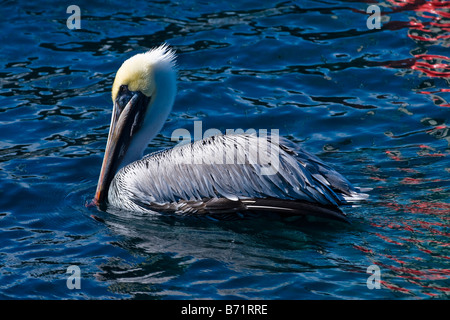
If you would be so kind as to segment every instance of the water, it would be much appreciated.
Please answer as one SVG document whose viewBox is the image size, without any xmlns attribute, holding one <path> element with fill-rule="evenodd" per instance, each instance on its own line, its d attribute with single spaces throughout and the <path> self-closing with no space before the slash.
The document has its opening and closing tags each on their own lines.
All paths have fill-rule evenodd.
<svg viewBox="0 0 450 320">
<path fill-rule="evenodd" d="M 169 299 L 208 298 L 219 299 L 448 299 L 450 291 L 449 211 L 450 71 L 450 7 L 448 1 L 380 1 L 382 29 L 367 29 L 365 12 L 371 1 L 241 1 L 230 4 L 189 1 L 175 3 L 138 1 L 126 7 L 120 1 L 92 1 L 78 2 L 81 12 L 81 30 L 68 30 L 66 3 L 2 1 L 0 13 L 0 133 L 0 299 Z M 344 209 L 351 218 L 351 225 L 322 221 L 270 217 L 236 223 L 160 217 L 143 218 L 132 213 L 102 211 L 84 205 L 93 197 L 106 141 L 112 107 L 110 91 L 116 70 L 126 58 L 155 46 L 167 41 L 178 53 L 179 91 L 174 108 L 160 135 L 149 145 L 148 152 L 171 146 L 170 135 L 176 128 L 194 129 L 194 121 L 202 121 L 203 129 L 278 129 L 283 136 L 331 163 L 357 186 L 372 187 L 370 202 Z M 373 264 L 380 268 L 381 288 L 369 290 L 367 268 Z M 81 289 L 67 288 L 68 266 L 79 266 Z"/>
</svg>

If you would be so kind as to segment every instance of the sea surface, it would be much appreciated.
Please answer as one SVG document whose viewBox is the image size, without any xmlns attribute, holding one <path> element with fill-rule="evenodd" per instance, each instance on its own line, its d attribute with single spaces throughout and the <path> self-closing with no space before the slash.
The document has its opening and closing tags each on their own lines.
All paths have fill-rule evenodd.
<svg viewBox="0 0 450 320">
<path fill-rule="evenodd" d="M 81 1 L 0 1 L 0 299 L 405 299 L 449 299 L 450 288 L 450 1 L 438 0 L 332 1 L 129 1 Z M 94 195 L 109 128 L 112 106 L 110 91 L 115 73 L 125 59 L 166 42 L 178 53 L 178 94 L 172 111 L 161 133 L 149 144 L 147 153 L 176 145 L 171 139 L 172 131 L 183 127 L 194 135 L 194 123 L 200 120 L 202 132 L 214 127 L 224 133 L 229 129 L 279 130 L 280 135 L 331 164 L 357 186 L 372 188 L 369 201 L 342 208 L 353 223 L 271 216 L 234 222 L 144 215 L 86 206 Z M 80 10 L 79 21 L 68 7 L 75 3 Z M 378 6 L 367 14 L 370 5 Z"/>
</svg>

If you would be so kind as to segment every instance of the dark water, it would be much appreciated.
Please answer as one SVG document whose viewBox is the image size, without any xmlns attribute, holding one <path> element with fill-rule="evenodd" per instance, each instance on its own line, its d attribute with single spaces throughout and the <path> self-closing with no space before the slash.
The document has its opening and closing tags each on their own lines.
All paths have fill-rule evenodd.
<svg viewBox="0 0 450 320">
<path fill-rule="evenodd" d="M 66 23 L 68 2 L 1 1 L 0 20 L 0 298 L 5 299 L 185 299 L 189 298 L 278 299 L 448 299 L 450 292 L 450 200 L 449 126 L 450 106 L 450 2 L 434 0 L 340 1 L 270 1 L 210 2 L 184 1 L 137 1 L 124 6 L 122 1 L 77 1 L 81 11 L 81 30 L 68 30 Z M 353 223 L 349 226 L 331 222 L 270 217 L 236 223 L 139 216 L 132 213 L 106 213 L 85 205 L 94 193 L 107 136 L 112 106 L 110 90 L 117 68 L 128 57 L 158 45 L 166 41 L 178 51 L 179 91 L 175 106 L 162 132 L 149 146 L 148 152 L 175 145 L 169 139 L 175 128 L 193 129 L 194 121 L 202 121 L 203 129 L 278 129 L 283 136 L 330 162 L 356 185 L 373 188 L 370 201 L 359 206 L 345 208 Z M 379 4 L 382 12 L 381 29 L 368 29 L 366 9 L 371 4 Z M 369 290 L 367 268 L 373 264 L 380 268 L 381 288 Z M 79 266 L 81 289 L 67 288 L 68 266 Z"/>
</svg>

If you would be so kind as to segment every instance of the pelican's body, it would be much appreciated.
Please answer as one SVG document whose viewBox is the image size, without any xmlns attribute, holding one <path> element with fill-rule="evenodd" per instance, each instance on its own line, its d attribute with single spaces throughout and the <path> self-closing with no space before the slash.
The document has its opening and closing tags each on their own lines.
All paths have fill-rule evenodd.
<svg viewBox="0 0 450 320">
<path fill-rule="evenodd" d="M 359 189 L 354 187 L 341 175 L 316 157 L 304 151 L 295 151 L 285 146 L 279 138 L 246 134 L 219 135 L 152 154 L 142 158 L 142 154 L 148 143 L 160 130 L 172 107 L 176 90 L 176 76 L 173 53 L 164 45 L 144 54 L 136 55 L 125 62 L 118 71 L 113 87 L 114 110 L 105 155 L 94 201 L 98 204 L 107 201 L 110 205 L 127 210 L 146 212 L 172 212 L 177 214 L 210 216 L 219 218 L 237 216 L 246 212 L 267 211 L 299 215 L 314 215 L 341 220 L 347 220 L 338 205 L 367 198 Z"/>
</svg>

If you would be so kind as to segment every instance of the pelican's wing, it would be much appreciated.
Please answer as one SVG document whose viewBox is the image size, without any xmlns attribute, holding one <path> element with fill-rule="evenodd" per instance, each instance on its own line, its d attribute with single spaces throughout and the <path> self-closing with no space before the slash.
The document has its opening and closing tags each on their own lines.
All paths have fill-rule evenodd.
<svg viewBox="0 0 450 320">
<path fill-rule="evenodd" d="M 322 205 L 320 204 L 297 200 L 287 200 L 272 198 L 258 198 L 234 201 L 224 198 L 218 198 L 204 199 L 200 201 L 193 200 L 189 201 L 184 200 L 177 202 L 161 204 L 142 202 L 136 198 L 132 202 L 137 205 L 146 212 L 150 211 L 174 213 L 177 215 L 186 216 L 206 217 L 219 220 L 232 220 L 258 216 L 259 214 L 268 212 L 288 216 L 304 216 L 308 215 L 331 219 L 346 222 L 350 222 L 347 218 L 345 213 L 341 211 L 338 207 Z"/>
<path fill-rule="evenodd" d="M 337 194 L 340 203 L 346 203 L 355 202 L 368 199 L 369 195 L 363 192 L 368 192 L 372 190 L 372 188 L 359 188 L 354 186 L 344 177 L 334 169 L 314 155 L 302 150 L 294 151 L 280 144 L 280 148 L 285 148 L 287 152 L 292 153 L 311 175 L 315 179 L 333 190 Z"/>
<path fill-rule="evenodd" d="M 278 137 L 258 137 L 254 135 L 224 135 L 215 136 L 189 144 L 162 151 L 128 165 L 118 172 L 113 181 L 109 201 L 124 207 L 124 202 L 131 202 L 130 209 L 136 210 L 144 207 L 156 207 L 173 209 L 173 205 L 184 205 L 186 210 L 194 208 L 198 211 L 211 199 L 227 199 L 228 206 L 239 208 L 243 205 L 250 205 L 244 202 L 259 199 L 295 200 L 301 203 L 316 203 L 324 207 L 334 207 L 359 193 L 342 176 L 315 157 L 307 153 L 295 152 L 280 144 Z M 266 205 L 273 208 L 277 206 L 272 202 L 272 206 Z M 281 202 L 277 203 L 280 208 Z"/>
</svg>

